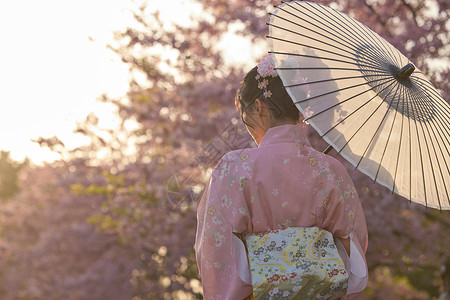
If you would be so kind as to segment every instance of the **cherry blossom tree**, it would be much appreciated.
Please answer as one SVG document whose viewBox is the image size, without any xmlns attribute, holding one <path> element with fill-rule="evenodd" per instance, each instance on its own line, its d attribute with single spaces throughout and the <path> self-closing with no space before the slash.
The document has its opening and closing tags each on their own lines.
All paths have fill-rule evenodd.
<svg viewBox="0 0 450 300">
<path fill-rule="evenodd" d="M 117 33 L 117 42 L 110 47 L 129 66 L 132 77 L 126 97 L 118 99 L 102 96 L 99 100 L 115 105 L 122 124 L 115 130 L 99 128 L 97 116 L 90 114 L 74 131 L 91 139 L 88 145 L 69 150 L 56 138 L 36 140 L 41 144 L 61 154 L 61 160 L 48 165 L 24 170 L 21 180 L 21 191 L 0 208 L 0 297 L 6 299 L 103 299 L 201 299 L 201 289 L 193 249 L 196 221 L 196 206 L 211 170 L 224 152 L 254 145 L 242 125 L 234 107 L 234 96 L 244 74 L 260 57 L 245 64 L 230 61 L 221 45 L 222 38 L 232 30 L 234 34 L 249 41 L 261 54 L 265 52 L 268 14 L 280 1 L 223 0 L 193 1 L 201 13 L 194 13 L 189 24 L 167 23 L 144 2 L 135 8 L 136 25 Z M 378 185 L 351 167 L 335 153 L 330 152 L 347 166 L 363 202 L 369 230 L 369 247 L 367 255 L 371 279 L 363 299 L 428 299 L 438 297 L 440 287 L 439 268 L 449 254 L 447 247 L 450 243 L 450 214 L 411 204 Z M 380 34 L 399 49 L 429 77 L 448 100 L 450 86 L 448 73 L 450 4 L 445 0 L 389 0 L 335 1 L 323 0 L 322 4 L 331 5 L 357 19 Z M 314 146 L 322 151 L 325 144 L 312 129 L 309 136 Z"/>
</svg>

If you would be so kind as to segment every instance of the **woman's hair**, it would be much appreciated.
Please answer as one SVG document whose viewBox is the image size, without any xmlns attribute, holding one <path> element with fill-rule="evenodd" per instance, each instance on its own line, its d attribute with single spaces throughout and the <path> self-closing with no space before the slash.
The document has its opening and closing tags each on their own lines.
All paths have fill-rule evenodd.
<svg viewBox="0 0 450 300">
<path fill-rule="evenodd" d="M 268 88 L 271 92 L 270 97 L 265 97 L 264 91 L 258 87 L 258 80 L 255 78 L 258 76 L 257 67 L 255 67 L 246 74 L 237 93 L 235 100 L 235 105 L 242 118 L 244 111 L 251 106 L 257 98 L 259 99 L 267 105 L 274 119 L 279 120 L 287 120 L 298 121 L 300 117 L 299 112 L 283 85 L 283 84 L 279 76 L 272 78 L 268 77 Z"/>
</svg>

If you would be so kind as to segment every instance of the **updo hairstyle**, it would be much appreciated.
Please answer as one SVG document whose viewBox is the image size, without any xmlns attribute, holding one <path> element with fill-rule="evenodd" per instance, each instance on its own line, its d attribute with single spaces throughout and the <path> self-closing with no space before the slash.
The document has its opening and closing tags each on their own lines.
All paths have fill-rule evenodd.
<svg viewBox="0 0 450 300">
<path fill-rule="evenodd" d="M 235 102 L 236 107 L 242 119 L 245 111 L 252 106 L 255 100 L 259 99 L 267 105 L 272 116 L 275 120 L 284 121 L 298 121 L 300 117 L 299 111 L 288 94 L 279 76 L 272 78 L 268 78 L 269 81 L 268 88 L 271 92 L 270 97 L 265 97 L 263 90 L 258 87 L 258 80 L 255 78 L 258 76 L 257 67 L 255 67 L 246 74 L 236 95 Z"/>
</svg>

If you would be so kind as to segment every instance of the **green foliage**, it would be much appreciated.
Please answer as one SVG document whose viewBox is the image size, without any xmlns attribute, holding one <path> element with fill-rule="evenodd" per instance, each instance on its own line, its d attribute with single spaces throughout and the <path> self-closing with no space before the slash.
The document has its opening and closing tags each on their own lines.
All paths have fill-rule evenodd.
<svg viewBox="0 0 450 300">
<path fill-rule="evenodd" d="M 405 274 L 400 274 L 397 276 L 405 276 L 411 286 L 420 291 L 426 292 L 430 297 L 439 297 L 439 282 L 436 281 L 436 277 L 440 275 L 435 273 L 439 270 L 432 269 L 428 269 L 420 267 Z"/>
<path fill-rule="evenodd" d="M 158 202 L 158 200 L 152 191 L 145 190 L 143 184 L 135 184 L 126 185 L 124 175 L 115 175 L 109 172 L 103 171 L 104 184 L 93 184 L 86 186 L 79 184 L 71 184 L 71 191 L 77 195 L 82 196 L 104 196 L 104 200 L 101 204 L 101 211 L 92 215 L 87 219 L 88 223 L 94 225 L 96 230 L 112 234 L 117 234 L 120 241 L 123 242 L 128 240 L 123 228 L 131 224 L 136 224 L 142 221 L 143 213 L 142 209 L 135 206 L 131 208 L 127 199 L 133 199 L 141 204 L 144 203 L 153 204 Z M 125 200 L 118 202 L 117 199 Z"/>
<path fill-rule="evenodd" d="M 19 173 L 24 167 L 28 165 L 28 161 L 27 160 L 21 163 L 14 161 L 10 158 L 10 153 L 6 151 L 0 151 L 0 200 L 7 200 L 19 191 Z"/>
</svg>

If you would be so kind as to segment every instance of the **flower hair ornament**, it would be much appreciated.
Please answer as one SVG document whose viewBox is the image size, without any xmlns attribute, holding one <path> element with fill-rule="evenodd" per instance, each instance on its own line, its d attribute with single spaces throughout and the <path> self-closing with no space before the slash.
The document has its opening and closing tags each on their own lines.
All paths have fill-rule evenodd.
<svg viewBox="0 0 450 300">
<path fill-rule="evenodd" d="M 271 55 L 270 54 L 264 58 L 258 63 L 257 68 L 257 75 L 255 78 L 258 82 L 258 88 L 264 91 L 262 93 L 264 97 L 265 98 L 269 98 L 272 96 L 272 92 L 268 89 L 268 86 L 272 78 L 278 77 L 278 73 L 275 69 L 275 64 L 273 59 Z"/>
<path fill-rule="evenodd" d="M 257 66 L 257 74 L 255 78 L 257 81 L 259 90 L 263 90 L 254 98 L 256 98 L 263 94 L 264 100 L 271 102 L 273 104 L 273 108 L 277 111 L 278 116 L 282 116 L 284 113 L 284 111 L 277 102 L 272 100 L 272 92 L 269 88 L 270 83 L 274 81 L 275 78 L 278 78 L 278 74 L 275 68 L 275 63 L 271 55 L 269 54 L 260 61 Z"/>
</svg>

